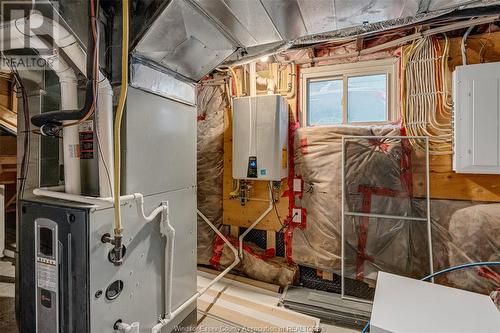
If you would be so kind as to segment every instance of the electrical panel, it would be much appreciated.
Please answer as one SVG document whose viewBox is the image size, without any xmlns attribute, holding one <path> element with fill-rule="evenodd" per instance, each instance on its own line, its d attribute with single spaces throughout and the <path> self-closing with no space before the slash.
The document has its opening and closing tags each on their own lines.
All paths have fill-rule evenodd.
<svg viewBox="0 0 500 333">
<path fill-rule="evenodd" d="M 232 172 L 234 179 L 257 180 L 269 180 L 278 181 L 286 177 L 288 173 L 288 108 L 284 97 L 277 95 L 264 95 L 260 96 L 236 98 L 233 102 L 233 118 L 232 145 L 233 149 Z"/>
<path fill-rule="evenodd" d="M 500 105 L 499 101 L 500 91 L 500 62 L 461 66 L 457 66 L 453 74 L 454 120 L 454 145 L 453 168 L 457 173 L 500 174 Z"/>
</svg>

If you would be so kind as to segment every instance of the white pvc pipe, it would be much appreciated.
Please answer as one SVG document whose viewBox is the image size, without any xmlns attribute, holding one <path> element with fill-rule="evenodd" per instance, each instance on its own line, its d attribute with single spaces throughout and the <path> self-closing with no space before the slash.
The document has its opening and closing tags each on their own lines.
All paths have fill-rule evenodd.
<svg viewBox="0 0 500 333">
<path fill-rule="evenodd" d="M 58 191 L 53 188 L 38 188 L 33 190 L 33 194 L 36 196 L 41 196 L 64 200 L 94 205 L 111 204 L 114 202 L 113 197 L 94 197 L 78 195 Z M 120 201 L 136 201 L 137 215 L 144 222 L 149 222 L 153 221 L 164 208 L 160 206 L 154 209 L 149 215 L 145 215 L 144 208 L 144 197 L 140 192 L 131 194 L 120 196 Z"/>
<path fill-rule="evenodd" d="M 165 318 L 170 319 L 172 307 L 173 275 L 173 261 L 175 234 L 175 230 L 170 223 L 168 205 L 167 205 L 165 210 L 162 211 L 161 218 L 162 219 L 161 224 L 165 229 L 161 232 L 166 236 L 165 255 L 165 273 L 164 277 L 165 291 Z"/>
<path fill-rule="evenodd" d="M 235 259 L 232 264 L 228 267 L 216 277 L 206 286 L 196 293 L 190 298 L 175 310 L 171 312 L 171 299 L 172 295 L 171 293 L 172 289 L 171 285 L 173 269 L 173 243 L 172 246 L 172 252 L 168 252 L 168 257 L 166 249 L 166 257 L 170 259 L 168 264 L 172 266 L 168 270 L 168 275 L 166 267 L 165 273 L 166 299 L 166 309 L 165 318 L 160 319 L 160 322 L 151 329 L 151 333 L 160 333 L 163 327 L 167 326 L 175 317 L 181 313 L 216 283 L 220 280 L 236 266 L 239 264 L 240 260 L 238 256 L 238 251 L 224 235 L 220 231 L 215 225 L 213 225 L 203 213 L 197 209 L 197 214 L 205 221 L 233 252 Z M 166 286 L 168 282 L 170 286 Z"/>
<path fill-rule="evenodd" d="M 114 163 L 113 154 L 113 107 L 112 103 L 113 93 L 112 88 L 108 80 L 100 73 L 99 77 L 98 96 L 98 103 L 96 115 L 97 123 L 97 134 L 99 142 L 100 143 L 98 148 L 101 152 L 98 154 L 99 170 L 99 195 L 102 197 L 113 197 L 113 188 L 114 178 L 113 167 Z"/>
<path fill-rule="evenodd" d="M 57 22 L 52 20 L 37 13 L 32 13 L 26 18 L 21 18 L 15 21 L 15 28 L 24 36 L 25 33 L 29 33 L 31 37 L 35 37 L 37 35 L 48 35 L 53 38 L 55 44 L 66 53 L 68 57 L 75 65 L 82 74 L 86 75 L 86 55 L 73 34 Z M 29 29 L 25 29 L 26 23 Z"/>
<path fill-rule="evenodd" d="M 272 191 L 272 186 L 270 181 L 269 188 L 269 195 L 270 199 L 268 208 L 253 222 L 251 226 L 247 228 L 243 234 L 239 236 L 239 255 L 241 260 L 243 260 L 243 240 L 246 235 L 259 223 L 260 223 L 263 218 L 272 210 L 274 204 L 273 200 Z"/>
<path fill-rule="evenodd" d="M 69 126 L 67 127 L 63 127 L 63 143 L 64 178 L 65 190 L 66 193 L 75 194 L 81 194 L 81 180 L 79 148 L 79 131 L 78 126 Z M 71 78 L 59 77 L 60 83 L 61 104 L 60 106 L 62 110 L 74 110 L 78 109 L 77 83 L 76 76 L 73 70 L 70 70 L 65 73 L 71 73 Z M 69 123 L 66 121 L 62 123 Z"/>
<path fill-rule="evenodd" d="M 113 203 L 108 200 L 113 198 L 101 198 L 86 196 L 79 195 L 63 192 L 56 191 L 49 188 L 37 188 L 33 190 L 33 195 L 38 196 L 48 197 L 56 199 L 71 201 L 81 203 L 93 205 L 101 205 L 105 203 Z"/>
<path fill-rule="evenodd" d="M 132 324 L 120 323 L 117 326 L 119 332 L 128 333 L 139 333 L 140 331 L 140 323 L 138 322 L 133 322 Z"/>
<path fill-rule="evenodd" d="M 256 84 L 266 86 L 266 90 L 268 95 L 272 95 L 275 94 L 276 90 L 276 84 L 274 79 L 272 78 L 266 78 L 261 76 L 257 74 L 256 77 Z"/>
<path fill-rule="evenodd" d="M 249 65 L 249 70 L 250 96 L 253 97 L 257 95 L 257 81 L 256 64 L 255 62 L 251 62 Z"/>
</svg>

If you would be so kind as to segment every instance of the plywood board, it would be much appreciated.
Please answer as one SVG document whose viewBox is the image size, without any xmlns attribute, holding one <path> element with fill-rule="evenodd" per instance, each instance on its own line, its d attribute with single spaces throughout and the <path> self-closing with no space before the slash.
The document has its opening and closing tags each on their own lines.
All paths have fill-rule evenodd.
<svg viewBox="0 0 500 333">
<path fill-rule="evenodd" d="M 275 329 L 290 328 L 297 329 L 297 332 L 309 332 L 319 327 L 319 319 L 292 311 L 278 306 L 280 298 L 279 294 L 230 280 L 224 278 L 218 282 L 209 290 L 198 299 L 198 310 L 213 316 L 219 317 L 244 327 L 250 328 L 250 327 L 275 330 Z M 207 285 L 213 278 L 213 276 L 199 272 L 198 277 L 198 290 Z"/>
</svg>

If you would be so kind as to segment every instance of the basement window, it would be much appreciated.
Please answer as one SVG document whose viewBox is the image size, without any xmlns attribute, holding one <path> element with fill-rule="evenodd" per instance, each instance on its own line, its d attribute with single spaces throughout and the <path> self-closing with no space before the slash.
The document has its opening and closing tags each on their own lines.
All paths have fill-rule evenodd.
<svg viewBox="0 0 500 333">
<path fill-rule="evenodd" d="M 349 124 L 353 125 L 360 124 L 375 124 L 386 123 L 396 120 L 397 100 L 397 59 L 388 59 L 347 64 L 315 67 L 303 69 L 301 74 L 302 106 L 303 113 L 301 123 L 307 126 Z"/>
</svg>

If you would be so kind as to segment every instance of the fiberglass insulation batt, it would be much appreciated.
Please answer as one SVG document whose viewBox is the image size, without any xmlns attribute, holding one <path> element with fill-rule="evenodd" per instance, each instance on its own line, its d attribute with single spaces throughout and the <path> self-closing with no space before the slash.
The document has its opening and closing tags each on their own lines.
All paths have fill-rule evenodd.
<svg viewBox="0 0 500 333">
<path fill-rule="evenodd" d="M 304 179 L 304 190 L 301 205 L 307 211 L 305 225 L 293 227 L 291 243 L 291 258 L 298 264 L 340 274 L 341 263 L 341 193 L 342 165 L 342 136 L 400 136 L 400 126 L 389 125 L 385 126 L 323 126 L 298 128 L 295 138 L 295 164 L 296 174 Z M 416 163 L 409 140 L 385 139 L 348 139 L 346 146 L 345 180 L 346 186 L 345 210 L 351 212 L 425 218 L 427 209 L 425 197 L 413 197 L 412 182 L 421 177 L 425 177 L 425 163 Z M 348 216 L 345 220 L 345 273 L 348 278 L 368 281 L 376 279 L 376 272 L 380 270 L 420 278 L 429 273 L 427 221 Z M 460 263 L 482 260 L 498 260 L 500 251 L 500 205 L 492 204 L 488 205 L 467 201 L 431 200 L 432 255 L 435 271 Z M 487 293 L 500 284 L 497 273 L 472 271 L 463 274 L 473 274 L 474 280 L 455 273 L 443 281 L 459 287 Z"/>
</svg>

